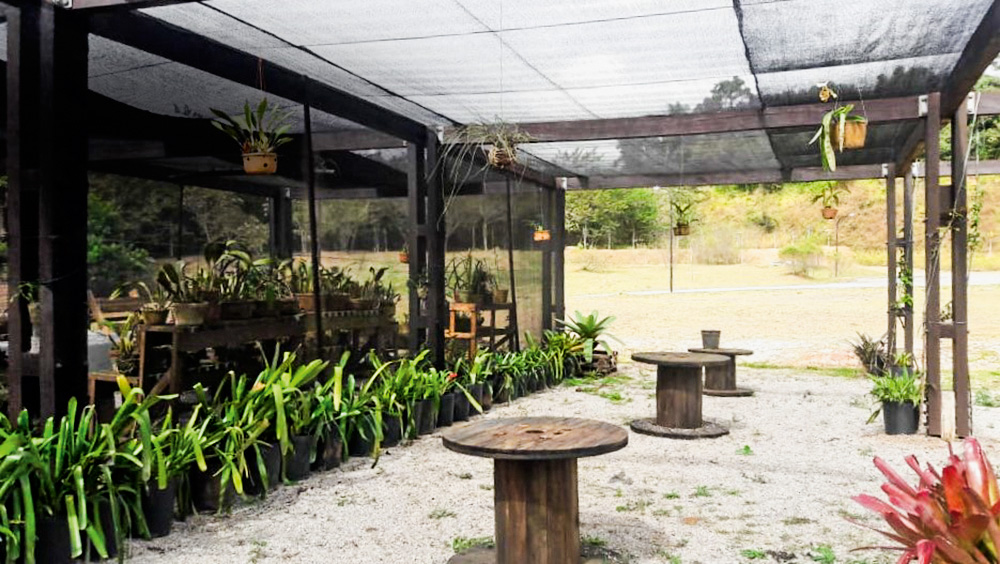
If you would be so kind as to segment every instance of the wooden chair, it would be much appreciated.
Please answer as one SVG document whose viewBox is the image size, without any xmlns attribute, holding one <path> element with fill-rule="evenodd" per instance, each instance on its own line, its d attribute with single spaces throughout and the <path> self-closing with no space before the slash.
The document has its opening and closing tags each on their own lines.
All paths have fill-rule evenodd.
<svg viewBox="0 0 1000 564">
<path fill-rule="evenodd" d="M 120 374 L 116 372 L 93 372 L 88 374 L 88 388 L 89 404 L 94 405 L 96 398 L 96 382 L 117 383 L 117 379 Z M 141 388 L 142 384 L 142 376 L 126 376 L 126 379 L 131 386 Z"/>
</svg>

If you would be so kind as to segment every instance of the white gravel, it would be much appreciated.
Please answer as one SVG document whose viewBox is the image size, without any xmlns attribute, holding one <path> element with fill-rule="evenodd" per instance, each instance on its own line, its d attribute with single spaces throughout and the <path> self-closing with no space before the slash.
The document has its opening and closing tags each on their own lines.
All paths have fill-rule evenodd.
<svg viewBox="0 0 1000 564">
<path fill-rule="evenodd" d="M 939 466 L 948 453 L 945 442 L 922 435 L 895 437 L 883 435 L 880 421 L 866 426 L 868 381 L 806 374 L 785 370 L 739 369 L 739 384 L 758 390 L 752 398 L 704 398 L 704 414 L 731 427 L 730 436 L 690 442 L 630 434 L 630 444 L 622 451 L 579 461 L 581 534 L 627 556 L 632 563 L 720 564 L 750 562 L 744 550 L 794 553 L 788 562 L 812 563 L 817 545 L 829 545 L 840 563 L 894 562 L 888 552 L 848 550 L 882 542 L 878 536 L 845 521 L 845 515 L 861 516 L 879 524 L 848 498 L 862 492 L 876 494 L 881 481 L 870 459 L 877 454 L 903 470 L 902 458 L 910 452 Z M 373 470 L 369 461 L 354 459 L 339 470 L 315 475 L 297 485 L 280 488 L 266 500 L 238 507 L 228 516 L 197 516 L 176 524 L 174 534 L 153 542 L 132 542 L 132 561 L 138 564 L 179 563 L 444 563 L 451 555 L 453 538 L 493 536 L 492 461 L 448 452 L 436 434 L 403 447 L 390 449 Z M 617 402 L 567 387 L 548 391 L 493 410 L 487 417 L 542 415 L 587 417 L 624 425 L 633 418 L 653 416 L 653 372 L 644 366 L 624 365 L 621 373 L 629 379 L 602 392 L 619 392 L 626 400 Z M 976 408 L 976 431 L 988 454 L 1000 462 L 1000 409 Z M 775 562 L 774 552 L 754 562 Z"/>
</svg>

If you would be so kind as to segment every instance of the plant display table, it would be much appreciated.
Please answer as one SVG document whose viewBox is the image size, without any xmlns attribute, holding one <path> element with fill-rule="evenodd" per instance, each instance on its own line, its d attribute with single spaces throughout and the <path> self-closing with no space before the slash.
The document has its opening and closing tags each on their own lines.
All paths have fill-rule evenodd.
<svg viewBox="0 0 1000 564">
<path fill-rule="evenodd" d="M 208 348 L 233 347 L 249 343 L 287 338 L 300 339 L 315 331 L 315 313 L 225 321 L 210 325 L 190 326 L 164 325 L 140 326 L 138 339 L 139 359 L 139 382 L 144 380 L 148 347 L 156 341 L 170 346 L 170 366 L 165 376 L 158 381 L 151 393 L 162 393 L 165 389 L 171 393 L 178 393 L 183 390 L 183 353 L 197 352 Z M 383 315 L 377 310 L 323 313 L 323 328 L 325 332 L 346 331 L 352 334 L 352 345 L 359 349 L 358 336 L 363 333 L 373 334 L 377 345 L 379 335 L 386 333 L 397 325 L 391 316 Z"/>
<path fill-rule="evenodd" d="M 690 348 L 688 352 L 723 355 L 729 357 L 729 364 L 725 367 L 706 367 L 705 372 L 704 395 L 730 397 L 739 397 L 752 396 L 754 391 L 746 388 L 738 388 L 736 382 L 736 356 L 750 355 L 754 352 L 746 349 L 728 348 L 718 348 L 714 349 L 700 348 Z"/>
<path fill-rule="evenodd" d="M 657 436 L 682 439 L 713 438 L 728 434 L 728 429 L 716 423 L 704 420 L 702 416 L 703 369 L 728 366 L 729 357 L 713 354 L 674 352 L 647 352 L 633 354 L 632 359 L 637 362 L 657 365 L 656 418 L 636 419 L 631 424 L 631 429 L 636 432 Z"/>
<path fill-rule="evenodd" d="M 608 423 L 579 418 L 526 417 L 517 418 L 481 420 L 451 429 L 443 435 L 443 445 L 454 452 L 495 459 L 495 551 L 473 551 L 454 556 L 448 564 L 563 564 L 580 562 L 577 467 L 577 459 L 616 451 L 628 445 L 628 435 L 625 429 Z"/>
<path fill-rule="evenodd" d="M 515 328 L 510 325 L 503 327 L 498 325 L 497 312 L 509 312 L 512 307 L 512 303 L 492 304 L 485 304 L 454 302 L 449 302 L 449 326 L 445 334 L 446 338 L 469 340 L 469 359 L 475 357 L 480 339 L 484 340 L 490 350 L 509 342 L 514 334 Z M 469 316 L 471 325 L 469 331 L 459 331 L 455 328 L 458 314 L 465 314 Z M 479 325 L 478 320 L 480 312 L 485 315 L 484 325 Z"/>
</svg>

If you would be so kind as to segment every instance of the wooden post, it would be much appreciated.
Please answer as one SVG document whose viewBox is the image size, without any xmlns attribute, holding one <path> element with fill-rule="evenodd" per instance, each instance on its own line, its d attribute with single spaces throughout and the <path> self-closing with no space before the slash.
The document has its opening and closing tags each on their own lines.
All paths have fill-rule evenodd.
<svg viewBox="0 0 1000 564">
<path fill-rule="evenodd" d="M 40 114 L 38 89 L 39 55 L 39 4 L 27 3 L 19 7 L 7 7 L 7 157 L 8 188 L 7 199 L 8 252 L 8 295 L 17 296 L 21 282 L 36 282 L 38 278 L 38 188 L 39 163 L 38 120 Z M 30 350 L 32 330 L 25 301 L 19 300 L 8 308 L 9 360 L 7 379 L 9 388 L 8 415 L 13 421 L 24 406 L 22 381 L 25 371 L 25 353 Z"/>
<path fill-rule="evenodd" d="M 519 351 L 520 330 L 518 324 L 517 307 L 518 309 L 514 256 L 514 249 L 515 241 L 514 226 L 512 216 L 512 197 L 511 180 L 509 176 L 506 179 L 506 212 L 508 236 L 508 261 L 510 284 L 510 294 L 511 306 L 509 312 L 509 325 L 513 328 L 513 332 L 511 336 L 511 349 L 515 351 Z M 472 323 L 475 324 L 475 318 Z"/>
<path fill-rule="evenodd" d="M 887 227 L 886 231 L 887 251 L 888 301 L 887 316 L 887 351 L 893 356 L 890 360 L 890 365 L 894 364 L 894 357 L 896 351 L 896 330 L 898 315 L 896 307 L 897 303 L 897 254 L 895 173 L 893 165 L 888 165 L 886 176 L 886 213 Z"/>
<path fill-rule="evenodd" d="M 968 355 L 968 308 L 967 303 L 968 271 L 967 166 L 968 136 L 968 125 L 967 104 L 961 103 L 952 117 L 952 160 L 951 179 L 954 197 L 952 219 L 952 283 L 953 369 L 955 400 L 955 428 L 957 436 L 966 437 L 972 435 L 972 400 L 969 378 Z"/>
<path fill-rule="evenodd" d="M 41 116 L 39 129 L 41 177 L 39 188 L 39 268 L 41 307 L 41 323 L 39 369 L 41 405 L 39 415 L 43 417 L 64 413 L 69 399 L 74 396 L 84 402 L 87 385 L 87 339 L 88 317 L 87 294 L 87 173 L 88 145 L 86 100 L 88 96 L 88 34 L 86 18 L 79 13 L 70 12 L 44 2 L 40 9 L 40 94 Z"/>
<path fill-rule="evenodd" d="M 428 129 L 427 136 L 425 169 L 427 173 L 427 212 L 426 232 L 428 251 L 428 270 L 429 284 L 427 332 L 428 344 L 435 367 L 443 367 L 445 362 L 445 325 L 447 321 L 447 303 L 445 295 L 445 242 L 444 191 L 445 163 L 438 161 L 441 153 L 440 142 L 435 131 Z"/>
<path fill-rule="evenodd" d="M 556 186 L 554 191 L 553 224 L 553 230 L 551 243 L 554 261 L 553 267 L 554 273 L 554 294 L 555 318 L 564 320 L 566 316 L 565 307 L 565 212 L 566 179 L 562 178 L 560 186 Z"/>
<path fill-rule="evenodd" d="M 183 237 L 184 185 L 178 185 L 178 195 L 176 219 L 176 248 L 175 257 L 178 261 L 183 259 Z"/>
<path fill-rule="evenodd" d="M 284 188 L 269 198 L 270 250 L 273 257 L 285 259 L 292 257 L 292 232 L 293 228 L 292 213 L 292 205 L 288 189 Z"/>
<path fill-rule="evenodd" d="M 428 231 L 427 210 L 427 179 L 425 173 L 425 157 L 423 145 L 409 144 L 407 150 L 408 205 L 410 222 L 407 241 L 409 253 L 409 279 L 416 282 L 422 274 L 427 273 L 427 253 L 428 247 L 426 235 Z M 409 347 L 411 354 L 416 354 L 426 341 L 427 312 L 422 310 L 417 285 L 411 284 L 409 288 Z"/>
<path fill-rule="evenodd" d="M 914 263 L 914 242 L 913 227 L 914 205 L 914 180 L 913 167 L 909 166 L 904 174 L 903 223 L 903 237 L 904 263 L 910 275 L 910 280 L 904 282 L 903 291 L 912 298 L 914 297 L 914 285 L 913 281 Z M 905 350 L 912 357 L 914 353 L 914 338 L 913 305 L 906 305 L 903 311 L 904 342 Z"/>
<path fill-rule="evenodd" d="M 496 564 L 577 564 L 580 560 L 577 459 L 526 461 L 497 459 L 495 463 L 495 536 L 497 540 Z"/>
<path fill-rule="evenodd" d="M 311 106 L 307 102 L 303 107 L 303 116 L 305 129 L 302 165 L 304 169 L 304 177 L 307 183 L 311 265 L 314 301 L 316 345 L 317 354 L 320 358 L 324 358 L 324 341 L 322 292 L 320 271 L 321 267 L 320 250 L 318 238 L 318 222 L 314 157 L 312 147 Z"/>
<path fill-rule="evenodd" d="M 702 397 L 703 385 L 702 380 L 703 368 L 699 366 L 658 366 L 656 391 L 657 403 L 656 424 L 662 427 L 689 429 L 696 429 L 702 426 Z"/>
<path fill-rule="evenodd" d="M 940 341 L 941 337 L 940 316 L 940 188 L 939 183 L 940 151 L 939 138 L 941 122 L 940 109 L 940 94 L 935 92 L 928 95 L 927 112 L 924 143 L 926 159 L 925 170 L 925 266 L 926 273 L 925 328 L 925 346 L 927 422 L 927 431 L 930 436 L 941 436 L 941 380 Z"/>
<path fill-rule="evenodd" d="M 542 312 L 542 331 L 551 330 L 553 326 L 553 305 L 554 291 L 552 279 L 553 262 L 552 241 L 548 240 L 541 244 L 542 260 L 542 270 L 541 274 L 542 296 L 541 306 Z M 554 189 L 549 186 L 540 186 L 543 212 L 543 221 L 546 228 L 551 230 L 553 223 Z"/>
</svg>

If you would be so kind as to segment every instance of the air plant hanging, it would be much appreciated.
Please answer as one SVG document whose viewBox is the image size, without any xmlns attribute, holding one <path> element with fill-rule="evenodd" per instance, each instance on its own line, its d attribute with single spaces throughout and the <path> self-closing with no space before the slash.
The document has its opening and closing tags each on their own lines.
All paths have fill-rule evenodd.
<svg viewBox="0 0 1000 564">
<path fill-rule="evenodd" d="M 289 112 L 272 105 L 265 98 L 253 109 L 249 102 L 245 102 L 242 116 L 232 117 L 219 109 L 210 109 L 217 118 L 212 120 L 212 124 L 235 140 L 241 147 L 244 169 L 247 174 L 275 174 L 277 169 L 277 148 L 291 141 L 291 137 L 288 134 L 290 127 L 288 123 Z"/>
</svg>

